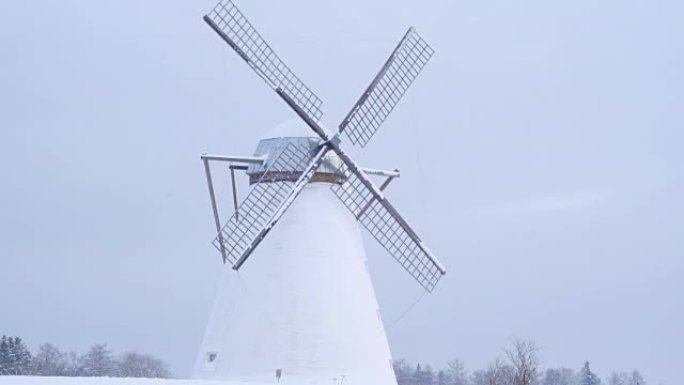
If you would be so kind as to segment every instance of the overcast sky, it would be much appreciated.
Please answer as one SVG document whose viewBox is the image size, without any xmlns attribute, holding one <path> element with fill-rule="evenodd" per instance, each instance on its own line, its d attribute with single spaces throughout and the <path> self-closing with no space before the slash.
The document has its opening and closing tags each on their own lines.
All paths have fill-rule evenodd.
<svg viewBox="0 0 684 385">
<path fill-rule="evenodd" d="M 373 276 L 394 357 L 440 365 L 458 356 L 472 369 L 486 366 L 513 336 L 533 339 L 540 345 L 544 365 L 579 368 L 586 359 L 602 378 L 612 370 L 640 369 L 652 385 L 682 383 L 681 359 L 684 342 L 684 244 L 683 104 L 684 100 L 684 3 L 677 1 L 522 1 L 488 0 L 398 1 L 382 0 L 308 1 L 242 0 L 238 4 L 288 64 L 324 101 L 324 123 L 337 125 L 386 58 L 407 27 L 414 24 L 437 53 L 367 149 L 351 151 L 364 166 L 401 169 L 404 175 L 388 189 L 391 199 L 450 270 L 437 289 L 397 323 L 393 322 L 421 295 L 421 288 L 367 237 Z M 0 1 L 0 333 L 23 336 L 33 350 L 44 341 L 81 352 L 94 342 L 107 342 L 117 353 L 132 348 L 168 359 L 178 376 L 190 375 L 208 317 L 222 264 L 211 244 L 213 223 L 200 156 L 202 152 L 251 155 L 261 134 L 294 115 L 200 19 L 216 1 Z"/>
</svg>

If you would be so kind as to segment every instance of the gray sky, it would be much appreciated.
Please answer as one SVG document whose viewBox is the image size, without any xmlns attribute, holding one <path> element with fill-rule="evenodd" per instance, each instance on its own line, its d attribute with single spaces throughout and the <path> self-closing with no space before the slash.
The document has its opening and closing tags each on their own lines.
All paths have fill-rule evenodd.
<svg viewBox="0 0 684 385">
<path fill-rule="evenodd" d="M 612 370 L 641 369 L 651 384 L 680 384 L 684 316 L 682 244 L 684 179 L 682 145 L 684 88 L 683 3 L 675 1 L 438 1 L 410 2 L 353 0 L 317 1 L 267 1 L 238 3 L 287 63 L 325 102 L 325 123 L 337 125 L 409 25 L 415 25 L 438 53 L 366 150 L 352 152 L 367 166 L 403 169 L 403 177 L 389 188 L 391 198 L 450 270 L 439 288 L 387 331 L 394 356 L 440 365 L 458 356 L 472 369 L 485 366 L 514 335 L 533 339 L 541 346 L 544 365 L 579 368 L 586 359 L 603 378 Z M 215 1 L 59 1 L 0 1 L 0 187 L 0 333 L 23 336 L 33 348 L 44 341 L 81 351 L 96 342 L 106 342 L 116 351 L 135 349 L 165 357 L 178 375 L 189 375 L 208 317 L 221 266 L 218 255 L 210 245 L 213 225 L 200 157 L 202 151 L 251 155 L 259 135 L 293 114 L 200 19 Z M 421 293 L 421 289 L 368 238 L 371 266 L 385 321 L 392 324 Z"/>
</svg>

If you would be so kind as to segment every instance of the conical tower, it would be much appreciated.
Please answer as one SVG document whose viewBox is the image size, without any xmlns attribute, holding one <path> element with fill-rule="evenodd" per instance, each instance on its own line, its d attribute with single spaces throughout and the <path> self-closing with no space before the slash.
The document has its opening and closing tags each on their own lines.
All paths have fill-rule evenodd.
<svg viewBox="0 0 684 385">
<path fill-rule="evenodd" d="M 366 258 L 358 224 L 340 201 L 329 190 L 337 168 L 323 166 L 274 228 L 238 272 L 225 265 L 213 310 L 196 365 L 195 376 L 199 378 L 259 382 L 275 382 L 279 372 L 283 383 L 332 384 L 343 379 L 352 383 L 395 384 L 388 344 L 382 329 L 378 308 L 366 263 Z M 262 156 L 286 144 L 295 144 L 307 151 L 319 141 L 303 123 L 292 121 L 279 127 L 260 141 L 255 157 Z M 331 153 L 325 165 L 339 165 L 339 160 Z"/>
</svg>

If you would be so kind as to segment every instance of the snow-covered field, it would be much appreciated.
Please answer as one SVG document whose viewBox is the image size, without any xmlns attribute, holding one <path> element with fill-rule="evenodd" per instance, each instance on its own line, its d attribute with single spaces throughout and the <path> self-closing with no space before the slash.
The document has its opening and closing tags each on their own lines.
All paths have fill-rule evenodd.
<svg viewBox="0 0 684 385">
<path fill-rule="evenodd" d="M 251 383 L 220 381 L 193 380 L 185 379 L 156 379 L 134 378 L 85 377 L 48 377 L 26 376 L 0 376 L 0 385 L 259 385 L 261 384 Z"/>
</svg>

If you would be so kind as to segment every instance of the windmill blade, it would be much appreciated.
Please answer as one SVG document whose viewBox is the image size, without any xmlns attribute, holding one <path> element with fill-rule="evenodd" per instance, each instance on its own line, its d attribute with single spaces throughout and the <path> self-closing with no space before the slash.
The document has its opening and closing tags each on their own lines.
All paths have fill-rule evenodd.
<svg viewBox="0 0 684 385">
<path fill-rule="evenodd" d="M 307 124 L 317 133 L 321 136 L 324 146 L 335 152 L 343 162 L 338 172 L 345 181 L 341 184 L 332 184 L 331 189 L 352 213 L 362 224 L 385 248 L 428 292 L 432 291 L 441 277 L 446 271 L 422 241 L 384 196 L 381 190 L 377 188 L 354 161 L 339 145 L 339 133 L 330 139 L 323 129 L 285 96 L 284 99 Z"/>
<path fill-rule="evenodd" d="M 412 27 L 407 32 L 380 71 L 339 126 L 339 132 L 345 132 L 353 144 L 360 144 L 363 148 L 376 132 L 429 60 L 435 51 L 428 45 Z"/>
<path fill-rule="evenodd" d="M 321 107 L 322 102 L 290 69 L 271 48 L 231 0 L 223 0 L 204 18 L 205 22 L 229 45 L 233 48 L 242 59 L 274 90 L 279 90 L 287 95 L 314 120 L 318 121 L 322 115 Z"/>
<path fill-rule="evenodd" d="M 368 178 L 359 170 L 343 165 L 340 170 L 345 180 L 342 184 L 333 184 L 330 188 L 366 229 L 404 268 L 417 281 L 429 292 L 433 290 L 441 277 L 446 271 L 418 236 L 383 195 L 378 191 L 368 187 L 364 179 Z"/>
<path fill-rule="evenodd" d="M 313 158 L 309 152 L 293 144 L 287 144 L 267 167 L 248 195 L 214 240 L 213 244 L 224 256 L 224 262 L 230 262 L 235 270 L 239 269 L 266 235 L 274 226 L 314 174 L 327 150 L 325 146 L 321 147 Z"/>
</svg>

